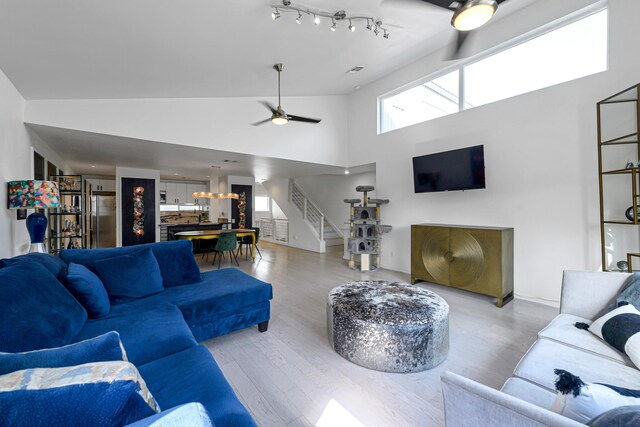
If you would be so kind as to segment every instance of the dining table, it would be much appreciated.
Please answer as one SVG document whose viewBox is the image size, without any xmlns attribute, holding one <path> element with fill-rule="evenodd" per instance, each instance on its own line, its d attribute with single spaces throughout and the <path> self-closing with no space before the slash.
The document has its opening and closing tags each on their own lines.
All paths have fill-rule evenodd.
<svg viewBox="0 0 640 427">
<path fill-rule="evenodd" d="M 205 230 L 187 231 L 175 233 L 174 235 L 176 239 L 187 240 L 205 240 L 218 239 L 221 234 L 228 233 L 235 233 L 237 237 L 246 237 L 250 236 L 252 238 L 251 253 L 252 260 L 255 260 L 254 251 L 255 253 L 256 237 L 256 232 L 252 229 L 225 229 L 221 230 Z"/>
</svg>

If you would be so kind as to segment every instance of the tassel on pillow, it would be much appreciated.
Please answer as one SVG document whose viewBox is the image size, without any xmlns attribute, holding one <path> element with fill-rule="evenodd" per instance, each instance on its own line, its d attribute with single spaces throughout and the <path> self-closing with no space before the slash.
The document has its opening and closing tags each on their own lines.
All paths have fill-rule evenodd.
<svg viewBox="0 0 640 427">
<path fill-rule="evenodd" d="M 565 370 L 555 369 L 554 372 L 557 376 L 554 384 L 558 393 L 556 400 L 552 406 L 551 410 L 574 420 L 585 423 L 603 413 L 618 407 L 630 405 L 640 405 L 640 390 L 634 390 L 616 386 L 596 383 L 588 384 L 578 377 Z"/>
</svg>

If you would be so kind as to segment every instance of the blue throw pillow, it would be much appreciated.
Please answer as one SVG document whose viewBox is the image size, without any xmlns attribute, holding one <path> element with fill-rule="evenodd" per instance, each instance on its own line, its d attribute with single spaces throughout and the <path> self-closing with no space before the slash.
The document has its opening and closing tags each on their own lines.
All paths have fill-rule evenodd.
<svg viewBox="0 0 640 427">
<path fill-rule="evenodd" d="M 99 278 L 87 268 L 81 264 L 69 263 L 66 281 L 66 286 L 87 311 L 90 318 L 100 318 L 109 314 L 110 308 L 109 297 L 103 284 Z"/>
<path fill-rule="evenodd" d="M 56 256 L 46 253 L 30 253 L 27 254 L 0 260 L 0 268 L 4 267 L 25 261 L 33 261 L 42 265 L 55 276 L 58 280 L 63 281 L 67 271 L 67 265 L 63 260 Z"/>
<path fill-rule="evenodd" d="M 165 288 L 199 282 L 202 280 L 199 267 L 194 257 L 192 241 L 187 240 L 177 240 L 114 248 L 84 249 L 72 249 L 60 251 L 59 257 L 68 264 L 72 262 L 84 265 L 95 273 L 95 264 L 101 260 L 118 256 L 130 254 L 146 248 L 151 248 L 159 265 Z"/>
<path fill-rule="evenodd" d="M 37 368 L 49 368 L 66 367 L 88 363 L 110 361 L 127 361 L 126 353 L 121 343 L 119 334 L 114 330 L 103 335 L 73 344 L 61 347 L 20 353 L 0 353 L 0 376 L 19 370 Z"/>
<path fill-rule="evenodd" d="M 63 346 L 72 342 L 86 322 L 88 314 L 69 291 L 41 264 L 31 261 L 24 261 L 0 269 L 0 352 L 19 352 Z"/>
<path fill-rule="evenodd" d="M 41 368 L 22 370 L 0 376 L 0 424 L 4 426 L 28 426 L 32 427 L 45 426 L 123 426 L 155 414 L 161 410 L 134 365 L 127 362 L 100 362 L 60 368 Z"/>
<path fill-rule="evenodd" d="M 97 261 L 95 265 L 96 272 L 105 286 L 110 299 L 113 304 L 121 304 L 160 292 L 164 289 L 159 265 L 150 247 L 133 253 Z"/>
</svg>

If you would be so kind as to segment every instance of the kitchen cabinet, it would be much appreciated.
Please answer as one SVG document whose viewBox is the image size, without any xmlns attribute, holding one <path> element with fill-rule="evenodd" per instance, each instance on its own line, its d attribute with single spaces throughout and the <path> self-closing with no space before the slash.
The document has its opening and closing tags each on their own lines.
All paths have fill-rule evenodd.
<svg viewBox="0 0 640 427">
<path fill-rule="evenodd" d="M 193 193 L 200 192 L 206 192 L 208 187 L 204 184 L 186 184 L 187 198 L 187 203 L 196 203 L 196 199 L 193 197 Z M 198 199 L 198 204 L 202 205 L 207 204 L 209 199 L 205 198 Z"/>
<path fill-rule="evenodd" d="M 116 185 L 115 180 L 105 179 L 88 179 L 87 182 L 91 184 L 92 188 L 91 189 L 92 192 L 116 192 Z"/>
<path fill-rule="evenodd" d="M 196 203 L 192 195 L 195 192 L 203 192 L 208 190 L 206 184 L 185 183 L 167 182 L 162 182 L 160 189 L 166 191 L 166 204 L 176 204 L 183 205 Z M 208 204 L 208 199 L 200 199 L 199 202 L 200 205 Z"/>
</svg>

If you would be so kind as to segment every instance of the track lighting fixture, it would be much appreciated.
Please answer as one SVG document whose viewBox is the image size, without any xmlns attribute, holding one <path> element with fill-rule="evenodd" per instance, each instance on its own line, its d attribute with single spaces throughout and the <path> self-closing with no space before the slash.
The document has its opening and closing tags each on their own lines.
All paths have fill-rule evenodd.
<svg viewBox="0 0 640 427">
<path fill-rule="evenodd" d="M 355 32 L 356 26 L 357 21 L 366 22 L 366 30 L 372 30 L 376 37 L 380 32 L 380 30 L 384 31 L 383 38 L 388 39 L 390 34 L 387 29 L 383 28 L 381 21 L 369 16 L 350 16 L 343 10 L 332 13 L 317 10 L 313 10 L 307 7 L 299 6 L 293 6 L 290 0 L 282 0 L 280 4 L 271 6 L 272 10 L 272 19 L 275 20 L 279 18 L 282 12 L 297 12 L 296 23 L 301 24 L 305 14 L 313 17 L 313 21 L 315 25 L 320 25 L 322 17 L 331 19 L 331 26 L 329 27 L 331 31 L 336 31 L 339 21 L 348 21 L 348 31 Z"/>
</svg>

